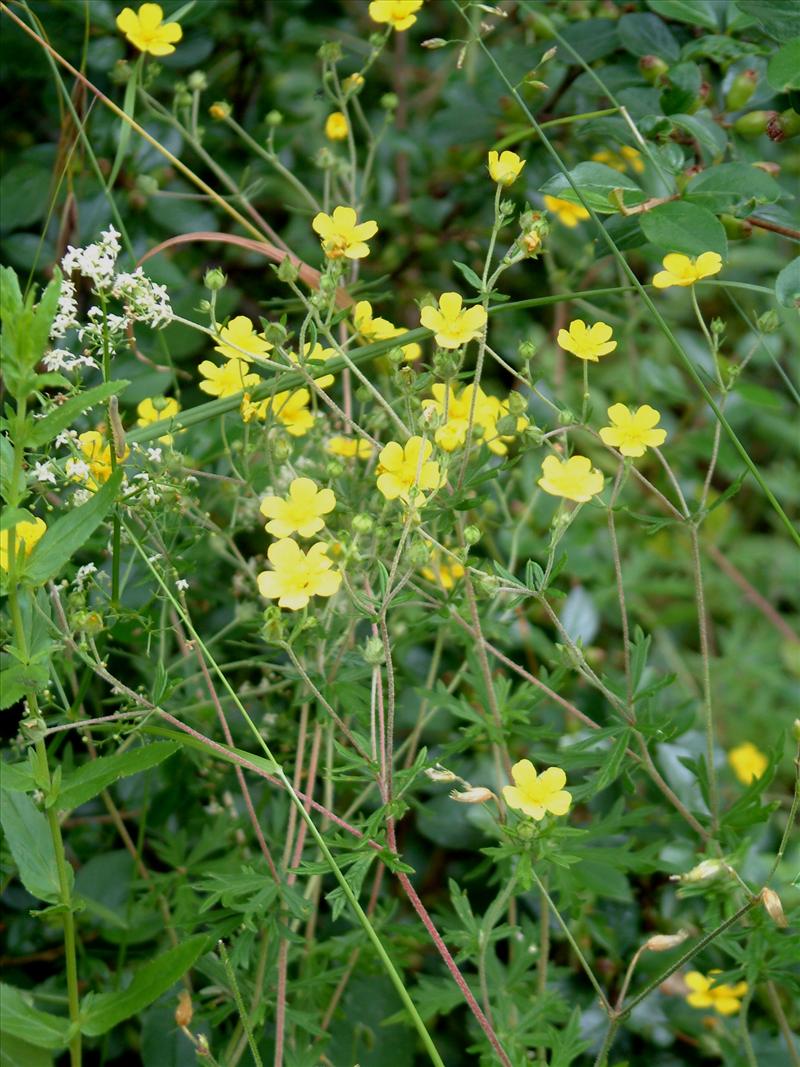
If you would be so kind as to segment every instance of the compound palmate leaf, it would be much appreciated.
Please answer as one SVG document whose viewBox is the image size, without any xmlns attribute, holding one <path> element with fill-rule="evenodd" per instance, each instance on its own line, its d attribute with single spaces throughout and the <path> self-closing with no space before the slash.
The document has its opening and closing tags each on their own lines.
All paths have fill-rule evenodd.
<svg viewBox="0 0 800 1067">
<path fill-rule="evenodd" d="M 88 1036 L 98 1036 L 107 1032 L 119 1023 L 143 1010 L 184 976 L 203 952 L 208 942 L 206 935 L 195 935 L 139 968 L 127 988 L 116 992 L 88 995 L 83 1002 L 81 1031 Z"/>
</svg>

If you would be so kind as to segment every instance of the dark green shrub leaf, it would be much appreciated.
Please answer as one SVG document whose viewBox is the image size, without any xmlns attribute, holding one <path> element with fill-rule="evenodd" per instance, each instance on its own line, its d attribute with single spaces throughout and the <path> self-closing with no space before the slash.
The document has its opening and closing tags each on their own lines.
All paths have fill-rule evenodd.
<svg viewBox="0 0 800 1067">
<path fill-rule="evenodd" d="M 672 33 L 662 20 L 653 14 L 643 13 L 634 13 L 625 15 L 619 19 L 618 30 L 621 45 L 635 56 L 655 55 L 669 62 L 676 62 L 680 56 L 680 47 Z"/>
<path fill-rule="evenodd" d="M 677 252 L 694 256 L 706 251 L 717 251 L 724 259 L 727 255 L 727 239 L 722 224 L 711 212 L 697 205 L 679 201 L 659 205 L 641 216 L 640 225 L 648 240 L 667 252 Z"/>
<path fill-rule="evenodd" d="M 723 212 L 736 213 L 743 205 L 773 203 L 781 197 L 781 189 L 772 177 L 760 168 L 741 163 L 723 163 L 696 174 L 687 185 L 684 195 L 684 201 L 699 205 L 714 213 Z"/>
<path fill-rule="evenodd" d="M 800 8 L 795 0 L 736 0 L 736 6 L 755 21 L 766 33 L 779 41 L 784 41 L 800 35 Z"/>
<path fill-rule="evenodd" d="M 719 22 L 717 16 L 718 7 L 713 0 L 647 0 L 648 5 L 654 13 L 665 18 L 686 23 L 693 26 L 701 26 L 712 31 L 719 30 Z"/>
<path fill-rule="evenodd" d="M 590 162 L 583 162 L 570 171 L 570 176 L 586 202 L 598 213 L 616 214 L 619 209 L 611 198 L 615 190 L 622 190 L 623 201 L 626 206 L 632 206 L 644 202 L 645 194 L 635 181 L 627 175 L 603 164 Z M 559 174 L 549 179 L 541 189 L 543 193 L 563 199 L 573 203 L 581 203 L 565 175 Z"/>
</svg>

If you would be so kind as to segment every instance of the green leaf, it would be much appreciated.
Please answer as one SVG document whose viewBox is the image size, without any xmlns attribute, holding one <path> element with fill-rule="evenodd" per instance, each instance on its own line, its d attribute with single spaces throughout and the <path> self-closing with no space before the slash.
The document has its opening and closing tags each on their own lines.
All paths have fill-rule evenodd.
<svg viewBox="0 0 800 1067">
<path fill-rule="evenodd" d="M 781 43 L 800 35 L 800 7 L 795 0 L 735 0 L 737 7 L 757 22 L 764 32 L 773 37 Z"/>
<path fill-rule="evenodd" d="M 595 790 L 599 792 L 604 789 L 614 781 L 620 773 L 630 739 L 630 730 L 624 729 L 616 739 L 610 751 L 605 752 L 603 762 L 594 785 Z"/>
<path fill-rule="evenodd" d="M 6 709 L 21 699 L 26 693 L 39 691 L 46 686 L 49 678 L 49 669 L 44 663 L 16 663 L 0 671 L 0 710 Z"/>
<path fill-rule="evenodd" d="M 107 382 L 80 393 L 72 397 L 42 419 L 36 420 L 32 431 L 27 434 L 26 443 L 30 448 L 38 448 L 45 445 L 64 429 L 68 427 L 79 415 L 112 396 L 121 394 L 130 383 L 124 379 L 111 382 Z"/>
<path fill-rule="evenodd" d="M 15 272 L 9 268 L 3 268 L 0 272 L 0 318 L 3 328 L 0 349 L 6 385 L 12 396 L 27 396 L 31 390 L 35 374 L 35 368 L 49 344 L 50 328 L 56 312 L 61 285 L 61 273 L 56 270 L 38 305 L 33 305 L 33 291 L 24 302 Z"/>
<path fill-rule="evenodd" d="M 597 212 L 611 214 L 617 213 L 619 209 L 612 196 L 615 190 L 622 190 L 623 201 L 626 206 L 632 206 L 644 202 L 645 194 L 632 178 L 603 164 L 584 161 L 570 171 L 570 176 L 586 202 Z M 575 203 L 580 203 L 578 196 L 574 193 L 565 175 L 558 174 L 548 180 L 541 188 L 541 192 Z"/>
<path fill-rule="evenodd" d="M 25 564 L 22 579 L 30 584 L 41 585 L 57 574 L 77 550 L 83 546 L 101 523 L 114 504 L 123 475 L 122 469 L 117 469 L 105 484 L 84 504 L 63 516 L 50 526 L 36 546 Z"/>
<path fill-rule="evenodd" d="M 800 89 L 800 35 L 784 44 L 770 59 L 767 68 L 767 78 L 770 85 L 778 92 L 783 92 L 793 89 Z"/>
<path fill-rule="evenodd" d="M 46 1049 L 60 1049 L 66 1047 L 69 1041 L 70 1025 L 69 1020 L 34 1008 L 19 988 L 0 982 L 0 1016 L 3 1033 L 22 1039 L 38 1047 Z"/>
<path fill-rule="evenodd" d="M 797 307 L 800 303 L 800 256 L 790 263 L 778 274 L 775 285 L 776 299 L 781 306 L 791 308 Z"/>
<path fill-rule="evenodd" d="M 102 1035 L 118 1024 L 143 1010 L 176 983 L 194 964 L 204 950 L 208 940 L 205 935 L 196 935 L 139 968 L 129 986 L 121 991 L 99 994 L 88 994 L 82 1005 L 82 1033 L 92 1037 Z"/>
<path fill-rule="evenodd" d="M 735 213 L 742 207 L 775 202 L 782 196 L 780 187 L 771 176 L 759 168 L 742 163 L 724 163 L 706 169 L 695 175 L 687 185 L 684 195 L 685 201 L 699 205 L 714 213 L 722 212 Z"/>
<path fill-rule="evenodd" d="M 60 890 L 55 852 L 47 820 L 25 793 L 4 792 L 0 817 L 9 847 L 18 869 L 20 878 L 24 886 L 33 897 L 52 903 L 60 902 Z M 71 875 L 72 867 L 67 868 Z"/>
<path fill-rule="evenodd" d="M 635 56 L 656 55 L 670 63 L 677 62 L 680 56 L 680 47 L 672 33 L 662 20 L 653 14 L 645 13 L 624 14 L 618 21 L 618 31 L 621 45 Z"/>
<path fill-rule="evenodd" d="M 0 763 L 0 777 L 3 789 L 12 792 L 32 792 L 36 787 L 30 765 L 26 760 L 18 763 Z"/>
<path fill-rule="evenodd" d="M 693 256 L 709 251 L 718 252 L 723 258 L 727 258 L 727 240 L 724 228 L 716 216 L 703 207 L 681 201 L 674 201 L 657 206 L 641 216 L 640 225 L 648 240 L 666 252 L 677 252 Z"/>
<path fill-rule="evenodd" d="M 126 752 L 95 759 L 64 776 L 61 787 L 55 799 L 55 805 L 60 810 L 69 811 L 85 803 L 120 778 L 127 777 L 158 765 L 177 751 L 180 746 L 173 741 L 154 742 Z"/>
<path fill-rule="evenodd" d="M 669 118 L 673 125 L 686 132 L 697 141 L 707 160 L 715 160 L 723 155 L 727 147 L 727 137 L 725 131 L 716 123 L 708 110 L 704 110 L 691 115 L 685 114 L 673 114 Z"/>
<path fill-rule="evenodd" d="M 668 19 L 687 23 L 693 26 L 698 25 L 712 31 L 719 30 L 719 24 L 716 13 L 718 9 L 712 0 L 647 0 L 648 6 L 654 13 Z"/>
<path fill-rule="evenodd" d="M 36 1047 L 28 1042 L 4 1031 L 0 1031 L 0 1067 L 52 1067 L 53 1061 L 52 1053 L 48 1050 Z"/>
<path fill-rule="evenodd" d="M 4 433 L 0 438 L 0 493 L 5 501 L 22 498 L 25 494 L 25 479 L 21 469 L 15 485 L 12 485 L 15 451 L 14 446 L 9 438 Z"/>
<path fill-rule="evenodd" d="M 13 527 L 22 522 L 29 522 L 33 520 L 34 516 L 27 509 L 21 508 L 14 508 L 6 507 L 0 515 L 0 530 L 4 531 Z"/>
<path fill-rule="evenodd" d="M 483 284 L 481 279 L 474 270 L 464 263 L 459 261 L 454 261 L 454 264 L 459 270 L 467 282 L 479 292 L 483 289 Z"/>
</svg>

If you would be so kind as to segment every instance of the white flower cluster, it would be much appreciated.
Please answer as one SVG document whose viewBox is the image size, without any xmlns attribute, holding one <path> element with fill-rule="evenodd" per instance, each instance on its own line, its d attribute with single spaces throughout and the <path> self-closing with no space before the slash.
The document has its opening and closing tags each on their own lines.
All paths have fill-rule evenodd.
<svg viewBox="0 0 800 1067">
<path fill-rule="evenodd" d="M 77 328 L 78 324 L 77 312 L 78 313 L 77 301 L 75 296 L 76 290 L 75 284 L 68 278 L 64 277 L 61 284 L 56 316 L 51 327 L 50 336 L 52 340 L 62 338 L 69 331 Z"/>
<path fill-rule="evenodd" d="M 160 328 L 170 323 L 174 317 L 166 287 L 156 284 L 144 274 L 140 266 L 133 273 L 121 273 L 117 275 L 111 294 L 123 303 L 127 312 L 134 321 L 142 322 L 154 328 Z"/>
<path fill-rule="evenodd" d="M 65 276 L 69 277 L 76 271 L 92 281 L 95 292 L 99 294 L 110 293 L 114 285 L 116 261 L 120 251 L 119 232 L 111 225 L 106 231 L 102 232 L 100 241 L 82 248 L 76 248 L 70 245 L 61 263 L 62 270 Z"/>
<path fill-rule="evenodd" d="M 46 370 L 50 372 L 62 371 L 69 372 L 80 366 L 85 366 L 91 368 L 97 368 L 97 361 L 89 355 L 74 355 L 66 349 L 54 348 L 44 355 L 43 362 Z"/>
</svg>

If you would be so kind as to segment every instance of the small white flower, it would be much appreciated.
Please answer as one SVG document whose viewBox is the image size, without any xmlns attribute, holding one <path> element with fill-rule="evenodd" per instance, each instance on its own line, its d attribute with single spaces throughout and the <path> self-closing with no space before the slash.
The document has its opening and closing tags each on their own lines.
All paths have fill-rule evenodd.
<svg viewBox="0 0 800 1067">
<path fill-rule="evenodd" d="M 76 589 L 82 589 L 84 583 L 91 575 L 95 574 L 97 569 L 95 563 L 89 563 L 81 567 L 80 567 L 76 574 L 73 584 Z"/>
<path fill-rule="evenodd" d="M 177 590 L 181 591 L 185 591 L 189 588 L 189 584 L 188 580 L 184 579 L 178 579 L 175 584 Z"/>
<path fill-rule="evenodd" d="M 34 480 L 38 482 L 47 482 L 56 485 L 56 477 L 50 461 L 44 462 L 36 462 L 33 471 Z"/>
<path fill-rule="evenodd" d="M 55 440 L 55 445 L 58 447 L 63 447 L 69 445 L 76 440 L 78 436 L 78 432 L 73 429 L 67 429 L 58 434 Z"/>
<path fill-rule="evenodd" d="M 91 500 L 92 494 L 88 489 L 80 488 L 75 491 L 72 498 L 73 505 L 77 507 Z"/>
<path fill-rule="evenodd" d="M 160 463 L 162 460 L 162 449 L 158 447 L 147 447 L 147 456 L 150 461 L 154 463 Z"/>
<path fill-rule="evenodd" d="M 82 481 L 88 480 L 90 476 L 90 470 L 89 465 L 84 461 L 79 459 L 71 458 L 66 461 L 65 471 L 68 477 L 75 480 Z"/>
</svg>

